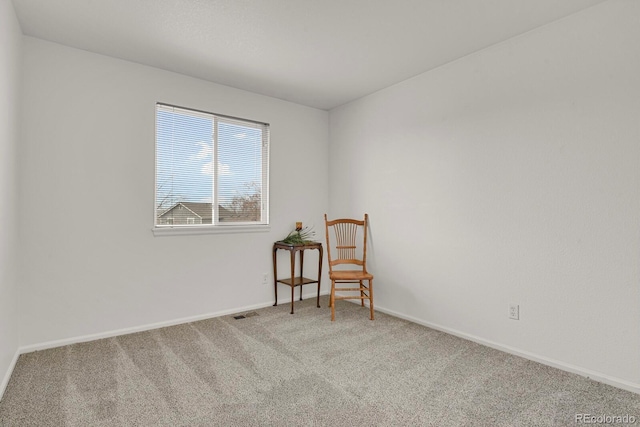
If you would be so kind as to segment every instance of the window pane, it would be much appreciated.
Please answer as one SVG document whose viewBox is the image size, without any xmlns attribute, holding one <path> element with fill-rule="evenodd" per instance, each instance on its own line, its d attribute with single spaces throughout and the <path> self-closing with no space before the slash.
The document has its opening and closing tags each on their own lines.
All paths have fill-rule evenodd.
<svg viewBox="0 0 640 427">
<path fill-rule="evenodd" d="M 234 222 L 261 221 L 262 189 L 262 129 L 239 124 L 233 122 L 220 120 L 218 124 L 217 140 L 218 144 L 218 202 L 220 207 L 220 222 Z"/>
<path fill-rule="evenodd" d="M 212 165 L 213 153 L 213 126 L 212 119 L 180 110 L 172 111 L 158 110 L 157 115 L 156 180 L 156 210 L 159 225 L 165 224 L 180 225 L 192 223 L 212 224 L 212 208 L 213 190 L 212 179 L 213 169 Z"/>
</svg>

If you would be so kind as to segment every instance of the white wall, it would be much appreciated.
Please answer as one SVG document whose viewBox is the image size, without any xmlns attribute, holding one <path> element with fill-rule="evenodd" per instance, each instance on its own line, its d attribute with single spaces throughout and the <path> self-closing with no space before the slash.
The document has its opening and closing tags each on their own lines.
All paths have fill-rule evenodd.
<svg viewBox="0 0 640 427">
<path fill-rule="evenodd" d="M 377 306 L 487 343 L 640 391 L 640 48 L 640 2 L 620 0 L 607 2 L 330 111 L 330 214 L 334 216 L 370 214 Z M 507 306 L 512 302 L 520 305 L 521 321 L 507 319 Z"/>
<path fill-rule="evenodd" d="M 273 302 L 273 286 L 262 284 L 262 272 L 271 272 L 271 248 L 274 241 L 283 238 L 300 220 L 322 226 L 322 215 L 328 206 L 328 113 L 263 96 L 27 37 L 24 41 L 24 120 L 20 170 L 20 225 L 22 232 L 22 283 L 25 295 L 23 347 L 49 342 L 236 309 Z M 154 199 L 154 147 L 155 105 L 157 101 L 271 123 L 271 232 L 253 233 L 156 237 L 151 233 Z M 280 288 L 282 300 L 286 300 L 287 289 Z"/>
<path fill-rule="evenodd" d="M 0 199 L 2 203 L 0 210 L 0 399 L 6 386 L 19 344 L 18 291 L 16 261 L 17 263 L 17 219 L 16 215 L 18 202 L 17 187 L 17 172 L 16 168 L 19 126 L 18 118 L 21 81 L 20 72 L 22 61 L 21 47 L 22 43 L 22 34 L 13 7 L 10 0 L 0 0 L 0 74 Z"/>
</svg>

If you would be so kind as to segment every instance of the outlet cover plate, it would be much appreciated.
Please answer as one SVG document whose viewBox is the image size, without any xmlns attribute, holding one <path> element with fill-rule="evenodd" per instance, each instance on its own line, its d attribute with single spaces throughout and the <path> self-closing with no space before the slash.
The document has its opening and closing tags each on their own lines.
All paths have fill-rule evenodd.
<svg viewBox="0 0 640 427">
<path fill-rule="evenodd" d="M 517 320 L 519 320 L 519 306 L 520 305 L 511 303 L 510 305 L 509 303 L 509 310 L 508 314 L 510 319 Z"/>
</svg>

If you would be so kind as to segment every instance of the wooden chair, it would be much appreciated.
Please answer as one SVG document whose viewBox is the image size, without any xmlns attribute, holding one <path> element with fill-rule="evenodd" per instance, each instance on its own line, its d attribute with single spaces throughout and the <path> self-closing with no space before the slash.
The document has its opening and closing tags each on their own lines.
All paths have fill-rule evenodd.
<svg viewBox="0 0 640 427">
<path fill-rule="evenodd" d="M 362 307 L 365 299 L 369 300 L 370 319 L 374 321 L 373 286 L 373 275 L 367 272 L 366 266 L 367 236 L 368 215 L 364 214 L 364 220 L 344 219 L 328 220 L 325 213 L 327 254 L 331 284 L 330 305 L 331 309 L 331 320 L 335 321 L 335 301 L 346 299 L 360 299 Z M 358 287 L 337 288 L 335 284 L 345 284 L 343 283 L 358 284 Z M 346 295 L 336 296 L 336 292 L 358 292 L 359 295 Z"/>
</svg>

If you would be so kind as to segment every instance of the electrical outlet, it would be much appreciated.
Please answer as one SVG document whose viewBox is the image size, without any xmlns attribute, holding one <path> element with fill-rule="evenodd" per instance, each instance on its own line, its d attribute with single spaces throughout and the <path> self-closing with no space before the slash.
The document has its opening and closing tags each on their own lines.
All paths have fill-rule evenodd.
<svg viewBox="0 0 640 427">
<path fill-rule="evenodd" d="M 268 273 L 263 273 L 262 280 L 262 284 L 268 284 Z"/>
<path fill-rule="evenodd" d="M 509 306 L 509 318 L 515 320 L 519 320 L 519 305 L 517 304 L 510 303 Z"/>
</svg>

